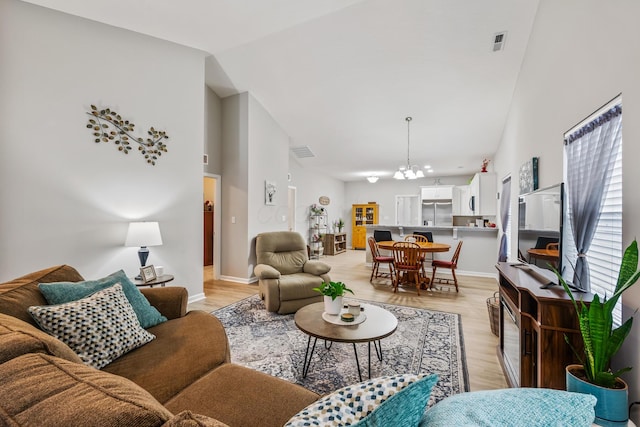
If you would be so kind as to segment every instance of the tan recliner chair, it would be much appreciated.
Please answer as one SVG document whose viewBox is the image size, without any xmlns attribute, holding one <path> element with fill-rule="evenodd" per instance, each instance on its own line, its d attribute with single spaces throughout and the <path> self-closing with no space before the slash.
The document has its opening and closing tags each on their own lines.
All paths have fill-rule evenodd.
<svg viewBox="0 0 640 427">
<path fill-rule="evenodd" d="M 299 309 L 309 304 L 322 301 L 322 295 L 312 289 L 330 281 L 328 273 L 332 267 L 322 262 L 308 259 L 306 242 L 298 232 L 280 231 L 257 234 L 256 240 L 256 252 L 257 264 L 253 270 L 259 281 L 259 293 L 265 304 L 268 311 L 283 314 L 295 313 Z"/>
</svg>

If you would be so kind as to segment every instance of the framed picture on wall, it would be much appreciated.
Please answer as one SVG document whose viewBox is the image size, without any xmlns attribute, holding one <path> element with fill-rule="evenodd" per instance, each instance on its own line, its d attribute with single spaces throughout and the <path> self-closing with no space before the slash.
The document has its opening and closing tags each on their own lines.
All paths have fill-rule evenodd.
<svg viewBox="0 0 640 427">
<path fill-rule="evenodd" d="M 532 159 L 527 161 L 520 167 L 519 176 L 519 180 L 520 194 L 530 193 L 531 192 L 538 189 L 538 157 L 533 157 Z"/>
<path fill-rule="evenodd" d="M 275 205 L 275 197 L 277 189 L 276 184 L 275 182 L 271 181 L 265 180 L 265 205 Z"/>
</svg>

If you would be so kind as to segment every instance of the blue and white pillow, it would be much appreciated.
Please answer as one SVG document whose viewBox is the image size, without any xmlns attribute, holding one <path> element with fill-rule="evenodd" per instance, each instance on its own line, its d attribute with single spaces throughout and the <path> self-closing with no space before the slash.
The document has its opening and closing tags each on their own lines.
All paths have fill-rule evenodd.
<svg viewBox="0 0 640 427">
<path fill-rule="evenodd" d="M 285 427 L 323 426 L 417 426 L 423 414 L 429 399 L 432 387 L 437 383 L 438 375 L 414 374 L 397 375 L 381 377 L 342 388 L 318 400 L 301 411 L 288 421 Z"/>
<path fill-rule="evenodd" d="M 119 283 L 111 287 L 97 292 L 83 299 L 58 305 L 34 306 L 28 308 L 29 312 L 42 329 L 65 343 L 80 357 L 85 364 L 100 369 L 124 354 L 155 339 L 154 335 L 142 328 L 131 305 L 127 299 Z"/>
</svg>

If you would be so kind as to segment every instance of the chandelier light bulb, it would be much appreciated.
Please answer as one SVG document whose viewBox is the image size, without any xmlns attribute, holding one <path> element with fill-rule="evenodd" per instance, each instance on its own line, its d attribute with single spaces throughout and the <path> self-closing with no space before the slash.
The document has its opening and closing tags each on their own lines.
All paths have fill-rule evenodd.
<svg viewBox="0 0 640 427">
<path fill-rule="evenodd" d="M 404 175 L 402 171 L 403 170 L 399 170 L 397 171 L 396 171 L 393 177 L 395 179 L 401 180 L 405 179 Z"/>
</svg>

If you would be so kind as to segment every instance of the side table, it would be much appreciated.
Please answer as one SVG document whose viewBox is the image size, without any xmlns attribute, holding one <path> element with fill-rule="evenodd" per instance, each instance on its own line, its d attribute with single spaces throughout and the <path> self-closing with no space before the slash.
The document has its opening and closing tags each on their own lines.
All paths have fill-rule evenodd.
<svg viewBox="0 0 640 427">
<path fill-rule="evenodd" d="M 162 288 L 167 283 L 174 280 L 174 275 L 164 274 L 159 276 L 155 279 L 147 282 L 143 282 L 142 280 L 132 279 L 132 281 L 136 286 L 140 287 L 147 286 L 152 287 L 159 284 Z"/>
</svg>

